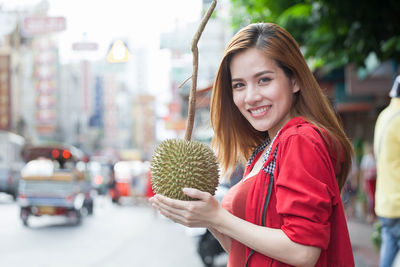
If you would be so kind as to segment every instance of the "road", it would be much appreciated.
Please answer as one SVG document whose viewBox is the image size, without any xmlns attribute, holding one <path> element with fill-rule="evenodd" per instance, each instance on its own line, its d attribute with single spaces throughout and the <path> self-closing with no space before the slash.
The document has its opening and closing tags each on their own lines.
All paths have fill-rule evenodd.
<svg viewBox="0 0 400 267">
<path fill-rule="evenodd" d="M 61 267 L 65 266 L 92 267 L 105 266 L 176 267 L 202 267 L 203 265 L 196 251 L 196 242 L 194 237 L 189 235 L 185 227 L 178 225 L 155 213 L 149 205 L 113 205 L 108 198 L 96 197 L 94 215 L 84 217 L 81 225 L 75 226 L 71 224 L 64 217 L 31 217 L 29 223 L 30 227 L 24 227 L 19 218 L 19 207 L 8 195 L 0 194 L 0 266 L 7 267 L 15 267 L 24 266 L 41 267 L 54 266 Z M 219 258 L 217 262 L 219 266 L 224 266 L 224 259 Z"/>
</svg>

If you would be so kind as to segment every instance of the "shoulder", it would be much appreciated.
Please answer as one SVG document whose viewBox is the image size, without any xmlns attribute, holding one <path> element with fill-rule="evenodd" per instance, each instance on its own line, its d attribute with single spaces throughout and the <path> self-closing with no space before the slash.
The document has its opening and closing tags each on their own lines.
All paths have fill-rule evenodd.
<svg viewBox="0 0 400 267">
<path fill-rule="evenodd" d="M 335 152 L 327 146 L 327 142 L 329 139 L 325 130 L 321 129 L 309 122 L 303 122 L 288 128 L 282 132 L 277 145 L 278 146 L 276 158 L 277 160 L 277 175 L 280 175 L 280 180 L 290 182 L 294 179 L 289 180 L 291 181 L 282 178 L 287 176 L 292 177 L 296 176 L 301 183 L 309 183 L 312 179 L 317 180 L 329 185 L 332 188 L 337 187 L 335 176 L 335 165 L 337 152 Z M 296 168 L 296 172 L 292 171 Z M 309 177 L 308 181 L 305 177 Z"/>
<path fill-rule="evenodd" d="M 394 124 L 396 124 L 398 126 L 400 123 L 400 108 L 398 109 L 397 109 L 392 112 L 393 120 Z"/>
<path fill-rule="evenodd" d="M 285 155 L 291 157 L 298 157 L 300 154 L 303 158 L 307 153 L 311 157 L 312 155 L 322 157 L 328 162 L 334 160 L 335 162 L 337 151 L 331 149 L 328 145 L 332 140 L 324 129 L 318 127 L 312 123 L 304 120 L 300 121 L 300 122 L 290 126 L 285 129 L 283 128 L 281 133 L 277 141 L 278 150 L 278 154 L 281 156 Z"/>
<path fill-rule="evenodd" d="M 400 106 L 399 108 L 395 107 L 392 107 L 391 109 L 382 116 L 381 122 L 379 127 L 387 128 L 387 131 L 389 135 L 393 135 L 398 136 L 398 132 L 400 128 Z"/>
<path fill-rule="evenodd" d="M 398 107 L 394 105 L 391 104 L 383 110 L 382 111 L 378 116 L 377 121 L 377 123 L 387 123 L 387 121 L 391 120 L 392 122 L 396 122 L 400 121 L 400 106 Z"/>
<path fill-rule="evenodd" d="M 318 127 L 311 123 L 303 120 L 302 122 L 292 125 L 284 130 L 281 134 L 279 138 L 279 142 L 281 143 L 285 143 L 289 141 L 293 141 L 295 140 L 302 141 L 306 141 L 310 142 L 314 144 L 318 144 L 323 143 L 323 139 L 322 135 L 326 131 L 318 129 Z"/>
</svg>

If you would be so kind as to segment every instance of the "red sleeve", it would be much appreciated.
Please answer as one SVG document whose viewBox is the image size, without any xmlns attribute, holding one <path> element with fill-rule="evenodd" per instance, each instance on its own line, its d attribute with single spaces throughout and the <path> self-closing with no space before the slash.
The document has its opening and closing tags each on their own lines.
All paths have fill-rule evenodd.
<svg viewBox="0 0 400 267">
<path fill-rule="evenodd" d="M 288 137 L 279 144 L 279 148 L 277 161 L 279 165 L 277 170 L 276 179 L 277 212 L 282 216 L 283 220 L 282 230 L 292 241 L 302 244 L 327 249 L 329 243 L 331 226 L 329 220 L 335 200 L 331 182 L 335 182 L 335 177 L 331 161 L 327 150 L 322 139 L 318 134 L 312 134 L 308 135 L 300 134 L 296 134 Z"/>
</svg>

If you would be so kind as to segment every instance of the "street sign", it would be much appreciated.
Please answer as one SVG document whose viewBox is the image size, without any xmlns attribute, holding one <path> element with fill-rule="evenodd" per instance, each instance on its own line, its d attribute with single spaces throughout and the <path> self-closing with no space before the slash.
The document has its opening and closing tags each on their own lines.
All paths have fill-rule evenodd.
<svg viewBox="0 0 400 267">
<path fill-rule="evenodd" d="M 107 61 L 112 63 L 116 63 L 127 62 L 129 59 L 130 54 L 128 49 L 123 41 L 119 40 L 116 40 L 113 44 L 107 55 Z"/>
<path fill-rule="evenodd" d="M 25 18 L 22 29 L 22 32 L 26 35 L 32 36 L 33 35 L 47 34 L 50 33 L 58 32 L 62 31 L 66 29 L 66 19 L 63 17 L 56 17 L 37 16 L 33 17 L 29 17 Z"/>
<path fill-rule="evenodd" d="M 77 42 L 72 44 L 72 49 L 76 51 L 93 51 L 98 49 L 98 44 L 94 42 Z"/>
</svg>

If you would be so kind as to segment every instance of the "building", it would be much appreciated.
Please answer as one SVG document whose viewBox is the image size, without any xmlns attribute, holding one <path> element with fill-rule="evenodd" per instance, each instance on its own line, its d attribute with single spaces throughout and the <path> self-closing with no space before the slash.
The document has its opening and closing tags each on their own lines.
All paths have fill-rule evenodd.
<svg viewBox="0 0 400 267">
<path fill-rule="evenodd" d="M 219 1 L 215 10 L 215 15 L 210 18 L 202 34 L 198 44 L 199 54 L 199 59 L 197 87 L 199 100 L 198 98 L 196 102 L 196 111 L 194 127 L 192 138 L 207 142 L 211 139 L 212 131 L 209 120 L 209 99 L 211 92 L 211 87 L 221 58 L 226 45 L 232 35 L 228 13 L 229 7 L 229 1 Z M 171 52 L 171 85 L 172 99 L 169 106 L 169 115 L 165 118 L 167 127 L 172 131 L 176 131 L 176 137 L 183 138 L 186 123 L 188 108 L 188 102 L 191 83 L 189 78 L 192 74 L 193 67 L 192 63 L 193 59 L 191 51 L 191 42 L 201 20 L 200 16 L 198 22 L 184 25 L 178 23 L 173 31 L 162 36 L 161 49 L 169 49 Z M 212 1 L 203 0 L 203 14 L 207 11 Z M 187 79 L 187 83 L 182 84 Z"/>
</svg>

